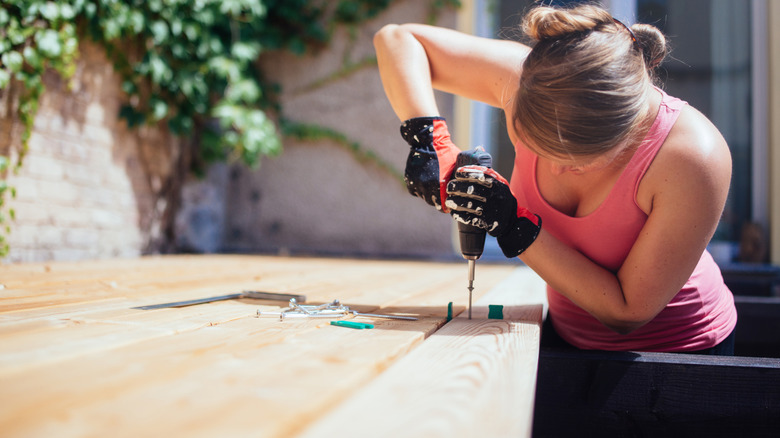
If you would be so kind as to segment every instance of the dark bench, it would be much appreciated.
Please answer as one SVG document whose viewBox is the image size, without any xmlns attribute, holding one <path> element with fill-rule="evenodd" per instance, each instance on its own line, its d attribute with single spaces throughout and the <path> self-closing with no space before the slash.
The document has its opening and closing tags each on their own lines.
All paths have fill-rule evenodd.
<svg viewBox="0 0 780 438">
<path fill-rule="evenodd" d="M 776 357 L 723 357 L 681 354 L 626 352 L 594 352 L 569 349 L 542 349 L 539 360 L 533 436 L 538 437 L 586 436 L 603 437 L 657 436 L 666 437 L 683 436 L 780 437 L 780 318 L 780 298 L 758 297 L 736 297 L 739 319 L 736 334 L 736 353 L 755 356 L 772 353 Z"/>
<path fill-rule="evenodd" d="M 780 266 L 765 264 L 732 263 L 721 267 L 724 280 L 731 291 L 736 295 L 759 296 L 776 296 L 780 295 Z"/>
</svg>

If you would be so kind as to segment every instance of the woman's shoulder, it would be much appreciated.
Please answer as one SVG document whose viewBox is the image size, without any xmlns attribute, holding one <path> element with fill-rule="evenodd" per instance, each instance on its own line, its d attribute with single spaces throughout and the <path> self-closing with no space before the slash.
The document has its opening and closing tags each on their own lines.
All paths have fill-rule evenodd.
<svg viewBox="0 0 780 438">
<path fill-rule="evenodd" d="M 707 167 L 716 166 L 728 161 L 730 169 L 730 155 L 727 143 L 717 128 L 706 116 L 690 105 L 686 105 L 681 108 L 679 117 L 670 131 L 659 153 L 659 158 L 669 160 L 679 160 L 681 166 L 703 166 Z"/>
<path fill-rule="evenodd" d="M 726 141 L 718 130 L 707 117 L 690 105 L 685 105 L 680 109 L 680 114 L 647 172 L 642 183 L 642 189 L 648 210 L 652 210 L 658 195 L 671 192 L 685 192 L 677 194 L 683 197 L 710 197 L 721 198 L 730 185 L 731 171 L 731 156 Z"/>
</svg>

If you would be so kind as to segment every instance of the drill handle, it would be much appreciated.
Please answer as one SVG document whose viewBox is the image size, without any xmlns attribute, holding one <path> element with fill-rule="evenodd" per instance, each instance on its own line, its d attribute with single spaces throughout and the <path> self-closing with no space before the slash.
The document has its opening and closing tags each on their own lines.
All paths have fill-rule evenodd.
<svg viewBox="0 0 780 438">
<path fill-rule="evenodd" d="M 486 236 L 486 231 L 474 226 L 458 222 L 460 249 L 463 257 L 469 260 L 475 260 L 482 256 L 484 248 Z M 457 156 L 455 169 L 468 165 L 477 165 L 492 168 L 492 157 L 481 146 L 470 150 L 462 152 Z"/>
</svg>

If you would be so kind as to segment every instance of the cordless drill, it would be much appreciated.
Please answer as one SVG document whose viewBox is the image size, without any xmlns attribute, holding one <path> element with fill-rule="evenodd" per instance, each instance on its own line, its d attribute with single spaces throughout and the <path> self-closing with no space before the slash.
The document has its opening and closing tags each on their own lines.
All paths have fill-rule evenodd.
<svg viewBox="0 0 780 438">
<path fill-rule="evenodd" d="M 461 255 L 468 261 L 468 281 L 469 299 L 468 318 L 471 319 L 472 315 L 472 299 L 473 285 L 475 274 L 475 261 L 480 258 L 483 253 L 486 235 L 486 231 L 474 226 L 458 222 L 458 230 Z M 456 160 L 456 169 L 467 165 L 476 165 L 488 167 L 492 167 L 492 157 L 483 148 L 479 147 L 459 154 Z"/>
</svg>

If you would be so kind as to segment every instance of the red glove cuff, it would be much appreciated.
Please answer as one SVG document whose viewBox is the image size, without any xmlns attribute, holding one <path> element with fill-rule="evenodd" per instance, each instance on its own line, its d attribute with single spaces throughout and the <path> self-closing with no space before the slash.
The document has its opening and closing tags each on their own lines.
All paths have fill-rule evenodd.
<svg viewBox="0 0 780 438">
<path fill-rule="evenodd" d="M 446 121 L 442 119 L 433 120 L 433 145 L 438 157 L 439 171 L 439 183 L 442 211 L 449 212 L 445 205 L 447 195 L 446 190 L 447 183 L 451 179 L 452 175 L 458 155 L 461 151 L 452 141 L 447 126 Z"/>
</svg>

